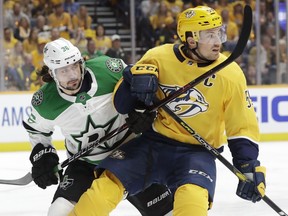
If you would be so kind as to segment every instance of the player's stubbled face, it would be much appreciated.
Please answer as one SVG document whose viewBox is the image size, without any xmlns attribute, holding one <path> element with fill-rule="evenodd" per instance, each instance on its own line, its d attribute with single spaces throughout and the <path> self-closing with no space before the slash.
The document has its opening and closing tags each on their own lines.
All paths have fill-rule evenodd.
<svg viewBox="0 0 288 216">
<path fill-rule="evenodd" d="M 226 35 L 223 31 L 221 27 L 216 28 L 210 29 L 204 31 L 200 31 L 199 33 L 198 50 L 199 54 L 203 56 L 205 58 L 211 60 L 216 60 L 219 56 L 219 54 L 221 50 L 221 45 L 224 41 L 225 42 Z"/>
<path fill-rule="evenodd" d="M 81 81 L 81 70 L 78 62 L 74 64 L 70 65 L 60 68 L 56 70 L 56 77 L 59 82 L 60 86 L 67 90 L 76 90 L 80 87 Z"/>
<path fill-rule="evenodd" d="M 198 46 L 198 51 L 201 56 L 209 60 L 216 60 L 219 56 L 219 54 L 221 50 L 221 43 L 209 44 L 205 44 L 199 43 Z"/>
</svg>

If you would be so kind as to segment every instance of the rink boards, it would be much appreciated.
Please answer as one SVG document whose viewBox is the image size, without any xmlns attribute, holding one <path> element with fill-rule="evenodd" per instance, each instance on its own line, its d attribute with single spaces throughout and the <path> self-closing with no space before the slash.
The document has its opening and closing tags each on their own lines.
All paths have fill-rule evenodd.
<svg viewBox="0 0 288 216">
<path fill-rule="evenodd" d="M 288 85 L 272 85 L 270 86 L 253 86 L 249 87 L 250 96 L 255 108 L 259 122 L 261 135 L 261 141 L 279 141 L 288 140 Z M 30 103 L 32 96 L 32 92 L 2 92 L 0 95 L 0 151 L 12 151 L 27 150 L 31 149 L 29 142 L 27 133 L 22 125 L 22 120 L 27 118 L 31 110 Z M 53 137 L 53 142 L 57 149 L 64 149 L 63 138 L 59 128 L 56 128 Z"/>
</svg>

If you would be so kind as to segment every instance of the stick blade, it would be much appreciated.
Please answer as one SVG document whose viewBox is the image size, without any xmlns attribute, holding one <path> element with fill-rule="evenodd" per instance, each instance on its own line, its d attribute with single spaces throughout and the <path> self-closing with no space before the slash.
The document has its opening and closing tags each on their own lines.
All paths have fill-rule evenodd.
<svg viewBox="0 0 288 216">
<path fill-rule="evenodd" d="M 27 185 L 33 181 L 33 179 L 31 174 L 30 172 L 28 173 L 24 176 L 18 179 L 8 180 L 0 179 L 0 184 L 18 185 Z"/>
</svg>

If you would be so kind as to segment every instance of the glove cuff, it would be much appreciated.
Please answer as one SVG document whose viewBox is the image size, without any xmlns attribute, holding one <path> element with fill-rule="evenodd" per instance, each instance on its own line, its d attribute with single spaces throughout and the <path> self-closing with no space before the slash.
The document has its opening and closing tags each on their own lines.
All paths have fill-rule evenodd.
<svg viewBox="0 0 288 216">
<path fill-rule="evenodd" d="M 152 64 L 138 64 L 134 65 L 131 69 L 132 76 L 133 75 L 142 75 L 146 74 L 155 75 L 158 79 L 158 67 Z"/>
<path fill-rule="evenodd" d="M 242 173 L 248 173 L 255 172 L 255 167 L 261 166 L 260 165 L 260 161 L 256 160 L 251 160 L 240 164 L 236 166 Z"/>
<path fill-rule="evenodd" d="M 255 167 L 255 172 L 259 173 L 263 173 L 264 174 L 264 178 L 266 178 L 266 167 L 262 166 L 259 166 Z"/>
</svg>

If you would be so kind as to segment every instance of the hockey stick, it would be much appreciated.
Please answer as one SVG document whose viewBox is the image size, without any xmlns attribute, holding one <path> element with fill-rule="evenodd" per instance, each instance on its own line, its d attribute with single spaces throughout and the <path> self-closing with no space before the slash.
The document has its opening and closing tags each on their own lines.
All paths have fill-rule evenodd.
<svg viewBox="0 0 288 216">
<path fill-rule="evenodd" d="M 81 157 L 85 156 L 86 154 L 101 144 L 101 143 L 110 139 L 121 132 L 127 129 L 128 125 L 127 124 L 123 124 L 123 125 L 113 130 L 107 134 L 105 135 L 100 139 L 83 148 L 78 152 L 65 160 L 57 165 L 58 166 L 54 167 L 53 172 L 55 173 L 61 170 L 69 164 L 74 161 Z M 0 184 L 4 184 L 17 185 L 21 186 L 26 185 L 32 182 L 33 180 L 31 172 L 28 172 L 26 175 L 18 179 L 4 180 L 6 179 L 0 179 Z"/>
<path fill-rule="evenodd" d="M 244 16 L 242 29 L 240 34 L 239 39 L 233 51 L 227 59 L 218 65 L 217 65 L 208 71 L 187 84 L 160 101 L 149 109 L 150 112 L 155 111 L 166 104 L 182 94 L 212 75 L 214 74 L 231 63 L 241 55 L 246 45 L 249 38 L 252 25 L 252 10 L 250 6 L 246 5 L 244 9 Z M 104 136 L 99 140 L 82 149 L 74 155 L 70 157 L 61 163 L 56 166 L 53 171 L 56 172 L 61 170 L 65 167 L 72 162 L 88 153 L 89 151 L 98 146 L 102 142 L 110 139 L 119 133 L 123 131 L 129 127 L 126 123 L 118 128 L 112 131 Z M 0 184 L 12 184 L 17 183 L 14 185 L 24 185 L 28 184 L 33 181 L 31 174 L 30 172 L 24 176 L 30 175 L 30 182 L 25 178 L 26 181 L 21 181 L 24 177 L 18 179 L 12 180 L 0 180 Z"/>
<path fill-rule="evenodd" d="M 3 179 L 0 180 L 0 184 L 4 184 L 17 185 L 26 185 L 33 181 L 33 180 L 32 176 L 30 172 L 29 171 L 26 175 L 18 179 L 5 180 Z"/>
<path fill-rule="evenodd" d="M 242 181 L 250 182 L 250 180 L 234 166 L 225 158 L 219 153 L 219 151 L 212 146 L 194 130 L 183 120 L 168 107 L 166 105 L 162 107 L 168 114 L 188 132 L 204 147 L 213 155 L 220 161 L 231 171 Z M 270 199 L 265 195 L 266 196 L 262 197 L 263 201 L 266 203 L 281 216 L 288 216 L 283 210 L 279 207 Z"/>
</svg>

